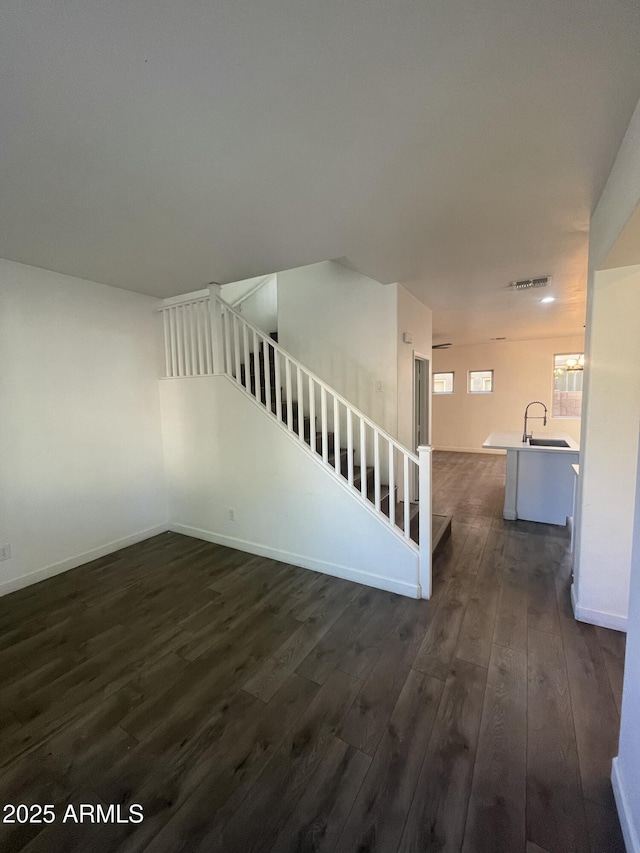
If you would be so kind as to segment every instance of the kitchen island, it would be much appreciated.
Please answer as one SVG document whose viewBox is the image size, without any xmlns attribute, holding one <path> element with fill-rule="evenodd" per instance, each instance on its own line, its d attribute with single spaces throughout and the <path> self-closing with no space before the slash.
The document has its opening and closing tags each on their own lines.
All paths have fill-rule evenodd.
<svg viewBox="0 0 640 853">
<path fill-rule="evenodd" d="M 528 442 L 522 442 L 522 433 L 497 431 L 490 434 L 483 444 L 484 449 L 504 449 L 507 455 L 506 468 L 505 499 L 503 517 L 508 520 L 520 519 L 566 526 L 568 517 L 572 516 L 575 474 L 572 466 L 578 464 L 579 446 L 569 435 L 546 435 L 533 440 L 565 442 L 567 446 L 533 446 Z"/>
</svg>

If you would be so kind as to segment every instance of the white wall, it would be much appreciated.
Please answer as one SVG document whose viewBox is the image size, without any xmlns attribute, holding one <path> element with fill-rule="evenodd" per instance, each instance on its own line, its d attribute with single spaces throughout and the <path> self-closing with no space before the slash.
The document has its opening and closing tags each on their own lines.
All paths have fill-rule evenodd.
<svg viewBox="0 0 640 853">
<path fill-rule="evenodd" d="M 585 350 L 587 362 L 580 477 L 577 496 L 574 606 L 577 617 L 588 621 L 623 628 L 627 620 L 635 464 L 637 453 L 636 435 L 640 380 L 640 361 L 637 341 L 640 309 L 637 266 L 602 270 L 640 201 L 640 101 L 635 111 L 604 190 L 591 219 L 586 343 Z M 635 263 L 640 265 L 640 242 Z M 604 542 L 610 542 L 611 549 L 604 549 Z"/>
<path fill-rule="evenodd" d="M 635 506 L 629 612 L 619 747 L 619 757 L 614 759 L 613 778 L 614 790 L 628 851 L 640 852 L 640 727 L 639 723 L 640 693 L 640 460 L 638 460 L 635 496 Z M 639 439 L 636 432 L 636 446 Z"/>
<path fill-rule="evenodd" d="M 279 344 L 378 424 L 396 437 L 397 425 L 397 285 L 384 286 L 337 263 L 329 261 L 278 273 L 278 326 Z M 382 381 L 382 391 L 376 391 L 376 381 Z"/>
<path fill-rule="evenodd" d="M 221 289 L 221 297 L 228 303 L 232 305 L 239 299 L 255 290 L 255 292 L 238 305 L 236 309 L 249 322 L 268 333 L 277 331 L 278 325 L 277 282 L 277 274 L 265 277 L 263 276 L 223 285 Z"/>
<path fill-rule="evenodd" d="M 421 354 L 431 361 L 432 345 L 432 311 L 418 300 L 400 284 L 397 289 L 397 311 L 398 315 L 397 334 L 397 357 L 398 420 L 397 439 L 408 448 L 414 451 L 414 418 L 413 407 L 414 385 L 414 354 Z M 410 333 L 413 339 L 412 343 L 405 343 L 402 336 L 406 332 Z"/>
<path fill-rule="evenodd" d="M 539 400 L 546 404 L 551 415 L 552 407 L 554 354 L 581 352 L 584 346 L 583 336 L 576 337 L 452 346 L 449 350 L 433 350 L 432 372 L 454 371 L 454 393 L 450 395 L 433 395 L 433 446 L 440 449 L 465 450 L 478 451 L 489 434 L 495 430 L 522 431 L 524 411 L 530 401 Z M 535 434 L 566 433 L 580 442 L 580 419 L 549 418 L 545 427 L 537 420 L 529 422 Z M 494 391 L 490 394 L 467 394 L 468 371 L 494 369 Z M 530 413 L 538 416 L 539 406 Z"/>
<path fill-rule="evenodd" d="M 627 619 L 637 452 L 637 430 L 640 417 L 640 335 L 637 328 L 640 315 L 640 266 L 596 272 L 591 300 L 588 357 L 590 403 L 586 414 L 584 427 L 585 451 L 582 455 L 580 471 L 583 498 L 581 506 L 578 563 L 574 593 L 576 612 L 579 618 L 623 629 Z"/>
<path fill-rule="evenodd" d="M 640 303 L 638 299 L 640 266 L 604 270 L 640 201 L 640 105 L 639 101 L 591 221 L 586 346 L 587 365 L 580 480 L 577 499 L 574 605 L 578 617 L 605 625 L 619 620 L 626 622 L 627 640 L 619 753 L 614 762 L 612 781 L 627 850 L 640 853 L 640 725 L 638 711 L 640 696 L 640 511 L 636 472 L 638 460 L 638 386 L 640 382 L 640 360 L 637 346 Z M 640 264 L 640 244 L 638 240 L 638 258 L 628 257 L 626 262 Z M 602 544 L 610 545 L 603 554 Z M 606 526 L 613 518 L 613 528 Z"/>
<path fill-rule="evenodd" d="M 417 597 L 418 559 L 412 550 L 346 491 L 331 472 L 324 468 L 272 418 L 225 376 L 161 381 L 161 398 L 170 523 L 174 530 L 374 586 Z M 235 519 L 229 520 L 228 509 L 234 509 Z"/>
<path fill-rule="evenodd" d="M 0 544 L 11 543 L 12 559 L 0 563 L 0 593 L 7 592 L 153 533 L 166 522 L 166 514 L 158 391 L 159 361 L 158 318 L 154 311 L 155 299 L 6 261 L 0 261 L 0 449 L 0 478 L 3 494 L 0 503 Z"/>
</svg>

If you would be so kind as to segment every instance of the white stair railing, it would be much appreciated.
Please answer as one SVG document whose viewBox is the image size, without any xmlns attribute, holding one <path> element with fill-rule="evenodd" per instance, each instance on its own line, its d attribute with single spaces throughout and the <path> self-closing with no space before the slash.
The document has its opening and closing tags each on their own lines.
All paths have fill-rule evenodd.
<svg viewBox="0 0 640 853">
<path fill-rule="evenodd" d="M 207 375 L 216 373 L 213 355 L 214 351 L 210 309 L 210 299 L 208 295 L 187 300 L 183 302 L 167 301 L 161 308 L 164 330 L 165 369 L 167 378 Z"/>
<path fill-rule="evenodd" d="M 419 456 L 410 451 L 259 329 L 247 321 L 219 297 L 219 286 L 211 286 L 209 297 L 198 294 L 181 302 L 174 298 L 166 301 L 159 310 L 163 313 L 166 378 L 225 374 L 318 459 L 331 469 L 336 478 L 410 546 L 419 553 L 422 595 L 429 598 L 431 569 L 431 448 L 421 447 Z M 411 483 L 418 480 L 419 547 L 411 538 L 412 505 L 410 498 Z M 396 519 L 396 495 L 402 505 L 402 515 Z"/>
</svg>

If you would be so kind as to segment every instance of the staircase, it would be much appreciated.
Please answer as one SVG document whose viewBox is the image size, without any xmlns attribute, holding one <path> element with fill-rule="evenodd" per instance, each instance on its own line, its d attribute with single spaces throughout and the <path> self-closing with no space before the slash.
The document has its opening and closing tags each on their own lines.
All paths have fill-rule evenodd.
<svg viewBox="0 0 640 853">
<path fill-rule="evenodd" d="M 249 352 L 249 371 L 247 376 L 245 361 L 240 364 L 240 382 L 252 396 L 256 397 L 256 388 L 260 389 L 260 403 L 267 405 L 266 387 L 270 387 L 270 410 L 277 417 L 277 386 L 275 360 L 275 350 L 270 347 L 261 346 L 258 351 L 257 377 L 255 352 Z M 301 436 L 297 401 L 292 400 L 292 407 L 287 406 L 286 388 L 279 386 L 281 422 L 288 426 L 289 408 L 292 412 L 292 432 L 310 446 L 315 446 L 317 454 L 322 455 L 322 432 L 317 430 L 317 417 L 312 427 L 310 416 L 303 416 L 303 432 Z M 357 462 L 355 450 L 351 450 L 353 487 L 366 495 L 368 502 L 375 505 L 375 479 L 373 466 L 365 466 L 364 470 Z M 432 515 L 432 555 L 436 555 L 451 536 L 451 516 Z M 419 503 L 409 501 L 409 536 L 414 543 L 419 544 Z M 390 492 L 389 483 L 380 483 L 380 509 L 385 516 L 389 518 Z M 397 499 L 397 485 L 394 490 L 395 514 L 396 524 L 403 533 L 405 521 L 404 501 Z M 336 470 L 335 432 L 327 430 L 327 463 Z M 349 449 L 342 445 L 339 449 L 339 472 L 346 481 L 349 475 Z M 265 361 L 269 368 L 269 382 L 267 383 L 265 375 Z M 273 341 L 278 342 L 277 331 L 268 335 Z M 363 476 L 367 479 L 363 489 Z M 265 360 L 265 348 L 269 354 Z"/>
<path fill-rule="evenodd" d="M 413 453 L 278 345 L 277 335 L 268 335 L 247 321 L 219 297 L 219 287 L 211 285 L 209 290 L 165 300 L 161 308 L 164 327 L 166 378 L 224 375 L 232 382 L 336 478 L 336 482 L 372 514 L 401 544 L 402 562 L 414 560 L 417 568 L 416 590 L 421 597 L 430 598 L 432 554 L 450 537 L 451 518 L 431 515 L 431 447 L 421 447 L 418 454 Z"/>
</svg>

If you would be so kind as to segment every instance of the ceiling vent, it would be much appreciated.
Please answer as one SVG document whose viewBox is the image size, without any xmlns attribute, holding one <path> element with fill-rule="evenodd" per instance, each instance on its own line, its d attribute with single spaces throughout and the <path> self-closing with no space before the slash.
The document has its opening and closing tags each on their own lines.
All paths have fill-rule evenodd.
<svg viewBox="0 0 640 853">
<path fill-rule="evenodd" d="M 516 290 L 524 290 L 534 288 L 546 287 L 551 279 L 550 275 L 541 277 L 511 282 L 510 286 Z"/>
</svg>

